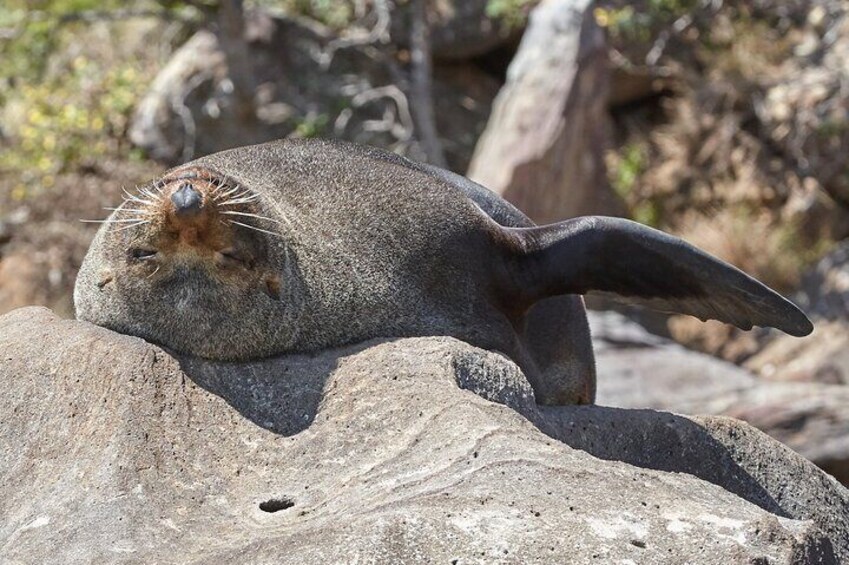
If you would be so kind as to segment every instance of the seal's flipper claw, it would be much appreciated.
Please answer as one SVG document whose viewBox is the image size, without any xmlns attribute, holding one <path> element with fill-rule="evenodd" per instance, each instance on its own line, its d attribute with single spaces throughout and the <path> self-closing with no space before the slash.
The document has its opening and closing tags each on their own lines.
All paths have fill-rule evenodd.
<svg viewBox="0 0 849 565">
<path fill-rule="evenodd" d="M 755 326 L 775 327 L 791 335 L 802 336 L 811 333 L 813 327 L 807 316 L 792 303 L 758 281 L 732 266 L 675 237 L 628 220 L 605 217 L 583 217 L 551 225 L 534 228 L 504 228 L 514 245 L 515 260 L 510 278 L 514 296 L 518 295 L 522 303 L 529 305 L 545 297 L 560 294 L 605 293 L 625 302 L 642 304 L 659 310 L 689 314 L 703 320 L 716 319 L 747 330 Z"/>
</svg>

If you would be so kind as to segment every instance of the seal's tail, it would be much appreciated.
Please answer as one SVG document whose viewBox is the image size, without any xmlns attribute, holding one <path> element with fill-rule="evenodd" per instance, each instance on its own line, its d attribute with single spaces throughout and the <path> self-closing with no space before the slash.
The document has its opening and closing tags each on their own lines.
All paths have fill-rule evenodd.
<svg viewBox="0 0 849 565">
<path fill-rule="evenodd" d="M 659 310 L 689 314 L 702 320 L 716 319 L 747 330 L 755 326 L 775 327 L 791 335 L 802 336 L 811 333 L 813 326 L 804 313 L 792 303 L 758 281 L 732 266 L 675 237 L 628 220 L 605 217 L 582 217 L 551 225 L 531 228 L 503 228 L 511 243 L 513 257 L 509 279 L 513 296 L 518 294 L 520 303 L 528 305 L 551 295 L 599 293 L 611 294 L 620 301 L 643 304 Z"/>
</svg>

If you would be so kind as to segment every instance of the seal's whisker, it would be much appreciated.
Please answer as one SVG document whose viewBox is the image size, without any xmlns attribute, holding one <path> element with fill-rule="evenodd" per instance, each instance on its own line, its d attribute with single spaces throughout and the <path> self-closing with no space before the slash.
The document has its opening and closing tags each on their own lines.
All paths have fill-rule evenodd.
<svg viewBox="0 0 849 565">
<path fill-rule="evenodd" d="M 117 232 L 122 231 L 123 231 L 128 229 L 137 227 L 141 225 L 151 223 L 147 220 L 143 221 L 139 221 L 133 224 L 132 224 L 113 230 Z"/>
<path fill-rule="evenodd" d="M 109 218 L 105 219 L 99 220 L 83 219 L 79 220 L 84 223 L 121 223 L 140 222 L 139 218 L 115 219 L 117 218 Z M 142 221 L 146 222 L 149 220 L 144 220 Z"/>
<path fill-rule="evenodd" d="M 123 199 L 125 203 L 130 201 L 134 202 L 139 203 L 145 206 L 155 206 L 156 202 L 151 201 L 142 199 L 137 197 L 132 196 L 128 198 Z"/>
<path fill-rule="evenodd" d="M 259 194 L 255 194 L 250 196 L 240 196 L 234 197 L 224 202 L 219 203 L 220 206 L 233 205 L 253 202 L 259 198 Z"/>
<path fill-rule="evenodd" d="M 244 191 L 238 193 L 231 196 L 230 196 L 229 200 L 231 200 L 250 197 L 252 196 L 256 196 L 256 194 L 252 194 L 251 192 L 247 190 L 242 190 Z"/>
<path fill-rule="evenodd" d="M 155 194 L 148 189 L 146 188 L 142 188 L 138 190 L 141 194 L 147 197 L 152 199 L 154 201 L 158 201 L 160 197 L 159 195 Z"/>
<path fill-rule="evenodd" d="M 145 200 L 133 195 L 124 188 L 121 188 L 126 196 L 124 199 L 125 202 L 132 201 L 140 203 L 147 206 L 151 206 L 155 205 L 156 201 Z"/>
<path fill-rule="evenodd" d="M 229 220 L 230 224 L 234 224 L 253 230 L 282 238 L 281 234 L 267 230 L 262 229 L 255 226 L 233 220 Z"/>
<path fill-rule="evenodd" d="M 220 211 L 221 214 L 234 215 L 249 217 L 265 220 L 275 223 L 279 223 L 277 220 L 256 214 L 228 210 Z"/>
<path fill-rule="evenodd" d="M 219 191 L 226 187 L 226 189 L 220 195 L 222 196 L 233 193 L 241 189 L 241 186 L 237 184 L 232 186 L 226 185 L 222 180 L 221 183 L 216 187 Z"/>
<path fill-rule="evenodd" d="M 137 209 L 118 207 L 104 207 L 104 210 L 119 212 L 144 213 L 143 214 L 150 213 L 150 210 Z"/>
<path fill-rule="evenodd" d="M 218 201 L 226 199 L 231 197 L 235 194 L 241 190 L 241 187 L 237 186 L 221 193 L 217 192 L 215 194 L 215 200 Z"/>
<path fill-rule="evenodd" d="M 158 265 L 156 269 L 149 275 L 146 278 L 148 279 L 152 277 L 161 269 L 161 265 Z"/>
</svg>

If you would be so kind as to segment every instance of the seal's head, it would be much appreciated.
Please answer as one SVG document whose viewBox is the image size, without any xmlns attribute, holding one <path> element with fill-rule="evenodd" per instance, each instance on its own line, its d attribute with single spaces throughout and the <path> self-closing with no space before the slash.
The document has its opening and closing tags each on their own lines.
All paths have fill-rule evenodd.
<svg viewBox="0 0 849 565">
<path fill-rule="evenodd" d="M 162 178 L 139 189 L 137 194 L 127 193 L 124 201 L 103 224 L 82 266 L 75 291 L 77 318 L 208 358 L 240 359 L 267 356 L 285 347 L 288 341 L 285 320 L 297 315 L 297 306 L 283 282 L 288 264 L 285 241 L 273 221 L 264 214 L 261 197 L 233 180 L 206 168 L 184 167 L 167 174 Z M 296 275 L 287 282 L 297 285 Z"/>
</svg>

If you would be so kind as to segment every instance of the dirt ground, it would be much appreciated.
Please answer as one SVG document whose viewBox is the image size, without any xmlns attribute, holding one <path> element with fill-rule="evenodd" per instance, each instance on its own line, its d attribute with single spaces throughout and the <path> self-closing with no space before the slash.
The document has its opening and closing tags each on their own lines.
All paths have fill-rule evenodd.
<svg viewBox="0 0 849 565">
<path fill-rule="evenodd" d="M 11 178 L 0 178 L 0 314 L 27 305 L 44 305 L 65 317 L 73 317 L 72 293 L 77 271 L 99 224 L 81 222 L 85 219 L 103 219 L 109 214 L 104 208 L 120 204 L 122 187 L 132 188 L 159 174 L 164 167 L 152 162 L 120 161 L 115 160 L 98 163 L 81 171 L 58 176 L 53 187 L 22 196 L 16 191 Z"/>
</svg>

